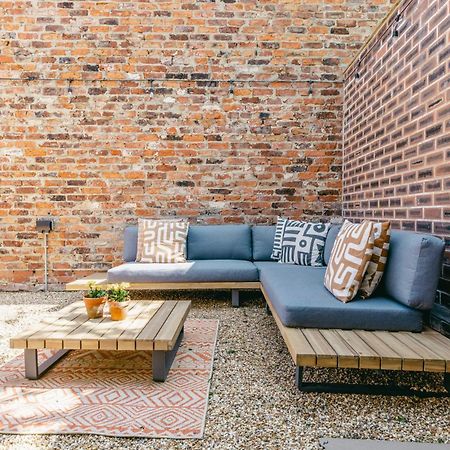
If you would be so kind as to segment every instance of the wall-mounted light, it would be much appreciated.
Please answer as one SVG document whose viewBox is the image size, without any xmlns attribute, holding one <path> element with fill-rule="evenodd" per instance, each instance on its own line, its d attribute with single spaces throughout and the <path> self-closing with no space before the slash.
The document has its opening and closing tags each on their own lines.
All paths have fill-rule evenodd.
<svg viewBox="0 0 450 450">
<path fill-rule="evenodd" d="M 234 80 L 230 80 L 229 85 L 229 94 L 232 95 L 234 94 Z"/>
<path fill-rule="evenodd" d="M 73 93 L 72 84 L 73 80 L 71 79 L 69 79 L 68 82 L 68 93 L 71 94 Z"/>
<path fill-rule="evenodd" d="M 154 88 L 153 86 L 154 80 L 150 80 L 150 84 L 149 95 L 152 96 L 154 95 Z"/>
<path fill-rule="evenodd" d="M 360 79 L 361 75 L 360 74 L 360 66 L 361 62 L 358 62 L 357 69 L 355 73 L 355 79 Z"/>
<path fill-rule="evenodd" d="M 270 117 L 270 113 L 264 112 L 260 112 L 259 115 L 260 121 L 261 119 L 261 124 L 263 125 L 265 124 L 265 120 L 266 120 Z"/>
<path fill-rule="evenodd" d="M 309 80 L 308 83 L 309 84 L 308 95 L 312 95 L 313 93 L 313 81 L 311 80 Z"/>
<path fill-rule="evenodd" d="M 392 37 L 394 38 L 399 36 L 398 26 L 401 19 L 401 14 L 398 13 L 396 16 L 392 31 Z"/>
</svg>

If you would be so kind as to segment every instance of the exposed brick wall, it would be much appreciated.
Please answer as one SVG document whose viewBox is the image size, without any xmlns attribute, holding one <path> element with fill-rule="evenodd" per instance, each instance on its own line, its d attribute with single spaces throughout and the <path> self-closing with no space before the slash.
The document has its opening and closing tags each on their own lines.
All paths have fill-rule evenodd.
<svg viewBox="0 0 450 450">
<path fill-rule="evenodd" d="M 342 72 L 373 27 L 387 12 L 391 0 L 310 2 L 288 0 L 160 1 L 110 1 L 106 2 L 14 0 L 0 2 L 0 218 L 0 289 L 29 288 L 43 284 L 43 238 L 34 232 L 35 218 L 50 215 L 57 219 L 56 230 L 50 236 L 50 283 L 57 285 L 94 270 L 104 270 L 120 260 L 123 225 L 136 221 L 136 216 L 183 216 L 199 222 L 273 222 L 278 214 L 308 218 L 330 217 L 341 213 L 341 168 Z"/>
<path fill-rule="evenodd" d="M 447 249 L 437 300 L 444 307 L 450 308 L 450 62 L 450 6 L 447 0 L 405 0 L 399 6 L 400 17 L 394 15 L 380 30 L 375 38 L 346 73 L 344 101 L 343 211 L 344 217 L 387 219 L 397 228 L 435 234 L 446 239 Z M 445 314 L 444 309 L 436 308 Z"/>
</svg>

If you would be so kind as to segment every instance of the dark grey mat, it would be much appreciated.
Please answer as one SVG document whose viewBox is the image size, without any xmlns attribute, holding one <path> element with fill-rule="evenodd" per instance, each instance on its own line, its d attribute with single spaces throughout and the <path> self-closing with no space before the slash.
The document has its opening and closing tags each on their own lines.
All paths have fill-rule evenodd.
<svg viewBox="0 0 450 450">
<path fill-rule="evenodd" d="M 340 439 L 325 438 L 321 438 L 320 442 L 325 450 L 450 450 L 450 444 L 428 444 L 409 442 L 398 442 L 388 441 L 366 440 Z"/>
</svg>

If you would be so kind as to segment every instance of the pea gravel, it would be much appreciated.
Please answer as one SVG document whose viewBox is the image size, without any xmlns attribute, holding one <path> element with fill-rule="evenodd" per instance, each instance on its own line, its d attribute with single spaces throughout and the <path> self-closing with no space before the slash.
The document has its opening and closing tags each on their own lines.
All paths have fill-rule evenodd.
<svg viewBox="0 0 450 450">
<path fill-rule="evenodd" d="M 243 305 L 240 309 L 231 308 L 228 292 L 138 292 L 133 294 L 135 298 L 185 299 L 194 301 L 190 317 L 220 319 L 218 344 L 216 350 L 205 435 L 203 440 L 166 440 L 118 438 L 83 435 L 50 435 L 32 436 L 0 435 L 0 448 L 16 450 L 55 449 L 192 449 L 320 449 L 319 437 L 392 440 L 437 443 L 450 443 L 450 400 L 446 398 L 421 399 L 417 398 L 328 394 L 300 393 L 294 386 L 294 366 L 272 317 L 266 315 L 261 294 L 257 292 L 242 293 Z M 9 338 L 34 321 L 47 311 L 54 311 L 81 297 L 81 293 L 0 293 L 0 365 L 14 357 L 19 351 L 9 349 Z M 305 374 L 308 380 L 376 382 L 385 381 L 386 376 L 430 389 L 442 386 L 442 375 L 432 374 L 378 373 L 363 371 L 320 369 L 306 369 Z"/>
</svg>

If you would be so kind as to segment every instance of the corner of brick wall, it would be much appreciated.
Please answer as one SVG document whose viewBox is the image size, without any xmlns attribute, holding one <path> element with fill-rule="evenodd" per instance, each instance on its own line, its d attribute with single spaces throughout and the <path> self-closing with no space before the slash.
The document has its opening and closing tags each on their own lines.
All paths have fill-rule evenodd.
<svg viewBox="0 0 450 450">
<path fill-rule="evenodd" d="M 370 44 L 347 72 L 344 88 L 343 173 L 343 216 L 351 218 L 389 219 L 395 228 L 434 234 L 446 240 L 446 251 L 434 309 L 430 318 L 432 325 L 445 334 L 450 335 L 449 313 L 450 309 L 450 171 L 449 153 L 450 135 L 450 87 L 449 83 L 450 31 L 450 6 L 448 2 L 437 0 L 405 0 L 398 5 L 397 12 L 381 28 Z"/>
</svg>

